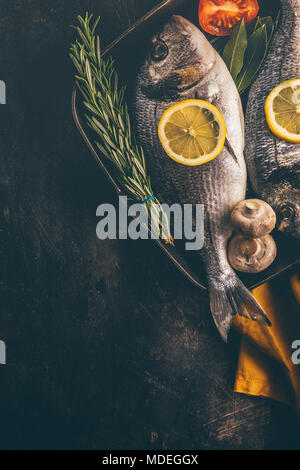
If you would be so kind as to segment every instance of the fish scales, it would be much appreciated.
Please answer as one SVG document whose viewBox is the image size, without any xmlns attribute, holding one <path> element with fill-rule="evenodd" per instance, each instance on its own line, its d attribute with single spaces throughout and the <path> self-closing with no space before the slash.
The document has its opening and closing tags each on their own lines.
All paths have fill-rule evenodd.
<svg viewBox="0 0 300 470">
<path fill-rule="evenodd" d="M 300 238 L 300 145 L 283 140 L 272 133 L 267 124 L 264 107 L 266 99 L 272 90 L 282 82 L 300 77 L 300 0 L 282 0 L 280 20 L 267 56 L 262 68 L 250 90 L 246 115 L 246 146 L 245 155 L 250 179 L 253 190 L 263 199 L 271 205 L 277 214 L 278 228 L 289 235 Z M 291 218 L 284 218 L 287 206 L 290 210 Z"/>
<path fill-rule="evenodd" d="M 245 160 L 243 155 L 244 143 L 244 119 L 239 94 L 228 70 L 223 61 L 198 28 L 181 17 L 173 16 L 163 29 L 152 38 L 152 49 L 141 68 L 138 76 L 134 103 L 136 134 L 145 151 L 147 166 L 155 193 L 164 203 L 203 204 L 205 208 L 205 237 L 204 248 L 195 255 L 201 257 L 206 269 L 211 308 L 214 320 L 223 339 L 226 340 L 232 320 L 236 314 L 246 316 L 245 308 L 249 311 L 251 318 L 268 321 L 263 311 L 229 265 L 227 257 L 227 243 L 232 233 L 230 214 L 235 205 L 245 198 L 247 177 Z M 164 112 L 171 106 L 180 101 L 192 98 L 201 99 L 213 103 L 219 110 L 225 119 L 227 130 L 227 139 L 234 152 L 234 157 L 225 145 L 218 157 L 204 165 L 191 167 L 176 163 L 166 155 L 158 137 L 158 124 Z M 162 52 L 162 60 L 157 60 L 157 49 Z"/>
</svg>

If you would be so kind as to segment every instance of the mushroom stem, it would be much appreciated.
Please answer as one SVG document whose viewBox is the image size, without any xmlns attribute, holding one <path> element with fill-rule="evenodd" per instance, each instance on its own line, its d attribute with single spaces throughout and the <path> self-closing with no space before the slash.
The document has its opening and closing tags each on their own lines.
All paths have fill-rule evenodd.
<svg viewBox="0 0 300 470">
<path fill-rule="evenodd" d="M 259 249 L 259 241 L 258 243 L 257 239 L 250 239 L 244 238 L 246 239 L 241 240 L 240 244 L 240 248 L 241 254 L 247 258 L 249 258 L 257 253 Z"/>
<path fill-rule="evenodd" d="M 255 200 L 248 200 L 246 201 L 245 202 L 245 207 L 246 211 L 249 215 L 253 215 L 259 212 L 260 212 L 261 207 L 260 206 Z"/>
<path fill-rule="evenodd" d="M 277 252 L 277 248 L 274 240 L 270 234 L 260 238 L 251 239 L 246 237 L 241 234 L 237 234 L 230 240 L 228 251 L 228 259 L 232 267 L 238 271 L 250 273 L 257 273 L 263 271 L 272 264 L 275 259 Z"/>
<path fill-rule="evenodd" d="M 240 232 L 249 238 L 259 238 L 264 236 L 271 232 L 275 228 L 276 222 L 276 216 L 273 210 L 266 202 L 256 199 L 251 199 L 242 201 L 233 209 L 231 216 L 231 221 L 233 226 L 237 232 Z"/>
</svg>

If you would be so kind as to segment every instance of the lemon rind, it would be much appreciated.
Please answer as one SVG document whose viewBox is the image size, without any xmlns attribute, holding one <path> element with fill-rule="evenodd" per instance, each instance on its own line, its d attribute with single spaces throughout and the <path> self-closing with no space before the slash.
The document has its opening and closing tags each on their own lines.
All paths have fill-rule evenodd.
<svg viewBox="0 0 300 470">
<path fill-rule="evenodd" d="M 294 134 L 289 132 L 284 128 L 277 123 L 272 118 L 274 115 L 273 109 L 273 105 L 274 99 L 278 96 L 279 92 L 287 87 L 287 85 L 296 84 L 300 85 L 300 79 L 290 79 L 292 80 L 287 80 L 283 82 L 278 85 L 271 91 L 266 100 L 265 105 L 265 113 L 267 122 L 270 129 L 276 136 L 289 142 L 294 143 L 300 143 L 300 134 Z"/>
<path fill-rule="evenodd" d="M 198 166 L 202 164 L 207 163 L 211 161 L 217 157 L 222 151 L 224 147 L 226 136 L 226 124 L 222 115 L 219 110 L 215 106 L 208 102 L 203 100 L 195 99 L 188 99 L 175 104 L 168 108 L 164 113 L 160 121 L 158 129 L 159 138 L 162 145 L 167 155 L 174 161 L 181 164 L 188 166 Z M 164 132 L 165 125 L 168 123 L 168 119 L 172 113 L 172 111 L 177 111 L 186 107 L 190 104 L 197 104 L 195 103 L 204 105 L 200 107 L 208 107 L 213 112 L 215 120 L 217 121 L 222 131 L 221 137 L 219 137 L 219 142 L 215 150 L 209 154 L 204 155 L 195 159 L 188 159 L 181 156 L 172 151 L 168 144 L 168 140 L 165 135 Z"/>
</svg>

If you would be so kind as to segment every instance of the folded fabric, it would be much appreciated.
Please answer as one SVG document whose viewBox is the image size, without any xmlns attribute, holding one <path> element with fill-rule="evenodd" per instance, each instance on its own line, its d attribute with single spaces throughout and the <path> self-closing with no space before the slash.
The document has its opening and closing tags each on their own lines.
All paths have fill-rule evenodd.
<svg viewBox="0 0 300 470">
<path fill-rule="evenodd" d="M 242 338 L 235 383 L 235 392 L 258 396 L 268 397 L 284 403 L 294 408 L 300 417 L 300 365 L 295 360 L 297 350 L 292 349 L 298 339 L 300 345 L 300 269 L 295 272 L 286 274 L 257 288 L 252 293 L 264 309 L 272 323 L 272 327 L 268 327 L 241 317 L 235 319 L 234 326 L 242 333 Z"/>
</svg>

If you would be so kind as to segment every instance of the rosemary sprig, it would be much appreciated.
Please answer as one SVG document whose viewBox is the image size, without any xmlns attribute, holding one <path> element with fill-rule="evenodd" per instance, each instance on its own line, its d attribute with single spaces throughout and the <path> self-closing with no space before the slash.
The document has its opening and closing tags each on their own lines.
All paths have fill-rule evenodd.
<svg viewBox="0 0 300 470">
<path fill-rule="evenodd" d="M 101 55 L 100 38 L 94 34 L 100 18 L 96 19 L 92 25 L 91 21 L 93 15 L 86 14 L 85 18 L 78 16 L 79 26 L 74 27 L 80 37 L 70 47 L 70 56 L 77 70 L 76 80 L 77 86 L 83 97 L 83 101 L 86 111 L 85 117 L 89 127 L 98 135 L 95 144 L 105 157 L 114 165 L 116 179 L 131 199 L 140 203 L 153 196 L 150 179 L 147 175 L 145 157 L 142 147 L 137 144 L 131 130 L 131 123 L 127 105 L 124 99 L 125 87 L 118 87 L 118 77 L 112 58 L 103 59 Z M 156 197 L 144 203 L 152 233 L 156 237 L 163 238 L 165 242 L 173 244 L 173 239 L 170 233 L 169 222 L 157 198 Z"/>
</svg>

